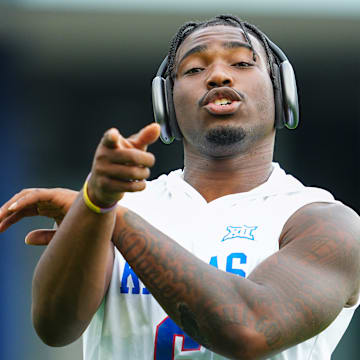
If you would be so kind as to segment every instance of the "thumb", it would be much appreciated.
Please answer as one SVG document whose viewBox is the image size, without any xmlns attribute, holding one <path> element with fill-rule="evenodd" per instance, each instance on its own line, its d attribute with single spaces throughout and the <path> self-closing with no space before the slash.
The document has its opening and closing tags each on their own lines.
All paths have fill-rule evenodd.
<svg viewBox="0 0 360 360">
<path fill-rule="evenodd" d="M 48 245 L 52 239 L 56 232 L 56 230 L 43 229 L 40 229 L 32 231 L 26 235 L 25 239 L 25 243 L 28 245 Z"/>
<path fill-rule="evenodd" d="M 160 134 L 160 125 L 156 123 L 153 123 L 148 125 L 142 129 L 137 133 L 131 136 L 127 139 L 131 144 L 137 148 L 142 150 L 146 150 L 148 145 L 152 144 L 153 143 L 159 138 Z"/>
</svg>

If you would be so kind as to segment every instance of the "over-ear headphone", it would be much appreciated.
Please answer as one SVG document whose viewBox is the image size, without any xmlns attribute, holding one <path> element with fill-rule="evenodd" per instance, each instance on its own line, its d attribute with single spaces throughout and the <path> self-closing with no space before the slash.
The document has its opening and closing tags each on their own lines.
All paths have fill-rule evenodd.
<svg viewBox="0 0 360 360">
<path fill-rule="evenodd" d="M 269 46 L 276 60 L 273 64 L 274 77 L 273 84 L 275 103 L 275 127 L 279 129 L 285 126 L 290 129 L 295 129 L 299 121 L 299 110 L 297 90 L 295 75 L 292 66 L 283 51 L 275 44 L 266 37 Z M 155 77 L 152 82 L 152 102 L 155 121 L 160 124 L 161 130 L 160 138 L 166 144 L 170 144 L 174 139 L 181 140 L 183 137 L 177 123 L 172 94 L 172 86 L 170 76 L 164 78 L 167 68 L 168 57 L 165 57 L 160 66 Z"/>
</svg>

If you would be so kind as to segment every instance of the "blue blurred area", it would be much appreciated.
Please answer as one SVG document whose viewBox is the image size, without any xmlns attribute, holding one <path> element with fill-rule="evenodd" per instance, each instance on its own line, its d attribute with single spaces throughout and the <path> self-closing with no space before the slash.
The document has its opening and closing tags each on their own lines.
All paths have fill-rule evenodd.
<svg viewBox="0 0 360 360">
<path fill-rule="evenodd" d="M 30 316 L 27 299 L 29 295 L 24 293 L 22 284 L 29 280 L 29 273 L 24 272 L 24 255 L 22 250 L 25 246 L 22 240 L 22 225 L 11 228 L 0 236 L 1 298 L 0 302 L 1 326 L 0 343 L 1 359 L 19 359 L 24 358 L 24 349 L 29 347 L 27 332 L 29 328 L 29 320 Z M 17 145 L 21 143 L 24 135 L 18 126 L 21 109 L 16 106 L 16 93 L 18 84 L 14 65 L 15 59 L 10 50 L 0 46 L 0 128 L 1 140 L 0 144 L 1 153 L 0 202 L 2 204 L 7 201 L 10 195 L 18 191 L 21 187 L 28 170 L 26 166 L 26 159 Z M 26 323 L 25 327 L 19 328 L 20 323 Z"/>
<path fill-rule="evenodd" d="M 80 342 L 63 349 L 52 349 L 43 344 L 37 337 L 31 323 L 31 286 L 33 270 L 43 250 L 42 247 L 30 247 L 24 244 L 24 238 L 26 233 L 35 228 L 47 227 L 52 226 L 52 221 L 39 218 L 25 219 L 11 227 L 5 232 L 0 234 L 0 272 L 1 280 L 0 317 L 0 360 L 16 360 L 35 359 L 39 360 L 68 358 L 81 359 L 81 346 Z M 13 48 L 0 43 L 0 132 L 1 136 L 0 149 L 1 158 L 0 195 L 0 201 L 1 205 L 23 188 L 39 185 L 39 179 L 33 166 L 34 160 L 26 150 L 29 145 L 33 146 L 33 133 L 24 131 L 28 119 L 22 104 L 22 82 L 18 75 L 17 58 Z M 34 133 L 39 132 L 39 129 L 33 128 Z"/>
</svg>

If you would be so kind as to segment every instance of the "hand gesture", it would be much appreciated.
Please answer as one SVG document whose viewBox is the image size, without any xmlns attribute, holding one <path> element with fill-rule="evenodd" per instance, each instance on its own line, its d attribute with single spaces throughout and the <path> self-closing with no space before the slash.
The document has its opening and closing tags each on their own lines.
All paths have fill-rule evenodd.
<svg viewBox="0 0 360 360">
<path fill-rule="evenodd" d="M 160 134 L 160 126 L 154 122 L 128 138 L 124 138 L 117 129 L 113 128 L 109 130 L 105 133 L 98 146 L 95 154 L 91 172 L 91 176 L 88 183 L 88 195 L 92 202 L 98 206 L 103 207 L 110 207 L 123 197 L 125 192 L 134 192 L 143 190 L 145 187 L 145 179 L 149 178 L 150 172 L 149 168 L 153 166 L 155 162 L 154 155 L 146 151 L 148 145 L 156 141 Z"/>
<path fill-rule="evenodd" d="M 78 192 L 67 189 L 61 188 L 46 189 L 42 188 L 32 188 L 30 189 L 24 189 L 15 195 L 0 208 L 0 232 L 2 232 L 23 218 L 33 216 L 45 216 L 54 219 L 58 226 L 60 224 L 76 197 Z M 27 244 L 36 245 L 47 245 L 53 237 L 55 230 L 48 230 L 40 229 L 31 232 L 26 236 L 25 241 Z"/>
</svg>

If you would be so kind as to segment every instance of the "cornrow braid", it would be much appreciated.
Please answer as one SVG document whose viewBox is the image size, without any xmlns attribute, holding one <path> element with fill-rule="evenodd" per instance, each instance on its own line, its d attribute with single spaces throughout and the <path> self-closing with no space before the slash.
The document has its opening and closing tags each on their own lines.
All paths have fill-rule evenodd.
<svg viewBox="0 0 360 360">
<path fill-rule="evenodd" d="M 170 48 L 168 54 L 168 59 L 166 76 L 170 75 L 173 76 L 173 74 L 175 66 L 175 59 L 176 53 L 181 44 L 185 39 L 186 37 L 192 33 L 195 29 L 199 27 L 199 23 L 195 22 L 188 22 L 184 24 L 179 28 L 179 29 L 172 39 L 170 44 Z"/>
<path fill-rule="evenodd" d="M 269 46 L 268 41 L 264 33 L 255 26 L 232 15 L 219 15 L 204 22 L 188 22 L 181 26 L 170 42 L 170 46 L 168 54 L 167 70 L 165 76 L 169 76 L 173 81 L 175 74 L 175 61 L 177 50 L 186 38 L 197 29 L 204 28 L 211 26 L 222 25 L 238 27 L 243 31 L 246 40 L 250 46 L 253 53 L 253 57 L 255 61 L 255 52 L 249 33 L 250 33 L 259 39 L 263 46 L 268 59 L 270 74 L 274 86 L 278 86 L 277 81 L 277 77 L 275 76 L 273 63 L 276 61 Z"/>
</svg>

